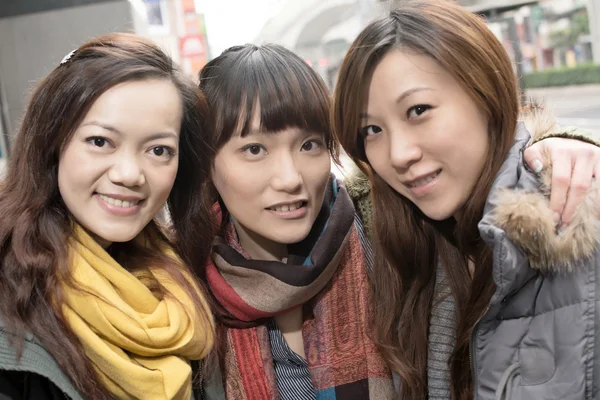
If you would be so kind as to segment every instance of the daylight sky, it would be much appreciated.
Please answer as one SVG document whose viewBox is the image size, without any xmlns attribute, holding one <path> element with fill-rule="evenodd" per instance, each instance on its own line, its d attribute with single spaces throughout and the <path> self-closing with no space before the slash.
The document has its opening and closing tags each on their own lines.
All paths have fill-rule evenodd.
<svg viewBox="0 0 600 400">
<path fill-rule="evenodd" d="M 211 54 L 214 57 L 218 55 L 225 49 L 231 46 L 251 42 L 256 37 L 267 20 L 275 13 L 279 0 L 195 0 L 198 12 L 205 14 L 206 25 L 207 33 Z"/>
</svg>

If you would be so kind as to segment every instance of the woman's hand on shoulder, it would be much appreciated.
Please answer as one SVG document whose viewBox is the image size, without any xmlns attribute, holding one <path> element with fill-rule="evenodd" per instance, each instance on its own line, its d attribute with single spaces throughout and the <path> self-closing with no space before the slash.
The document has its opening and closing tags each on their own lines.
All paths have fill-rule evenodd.
<svg viewBox="0 0 600 400">
<path fill-rule="evenodd" d="M 595 178 L 600 176 L 600 147 L 594 145 L 587 142 L 574 139 L 552 137 L 540 141 L 528 147 L 524 152 L 524 159 L 528 166 L 537 173 L 548 167 L 552 166 L 552 180 L 550 202 L 551 208 L 560 219 L 556 223 L 560 222 L 561 226 L 567 226 L 571 221 L 577 208 L 582 203 Z M 545 165 L 543 154 L 547 154 L 550 165 Z"/>
</svg>

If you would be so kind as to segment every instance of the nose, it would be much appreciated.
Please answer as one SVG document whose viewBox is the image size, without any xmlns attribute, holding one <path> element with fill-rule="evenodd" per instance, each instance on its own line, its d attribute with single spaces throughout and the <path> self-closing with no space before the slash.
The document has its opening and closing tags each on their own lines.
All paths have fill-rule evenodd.
<svg viewBox="0 0 600 400">
<path fill-rule="evenodd" d="M 139 160 L 134 155 L 128 154 L 122 154 L 117 156 L 115 162 L 108 172 L 108 179 L 115 184 L 131 187 L 139 187 L 146 183 L 144 172 Z"/>
<path fill-rule="evenodd" d="M 390 155 L 390 162 L 395 169 L 407 169 L 413 164 L 421 159 L 423 154 L 417 137 L 413 137 L 409 134 L 405 134 L 398 132 L 393 132 L 390 136 L 390 143 L 389 147 Z"/>
<path fill-rule="evenodd" d="M 271 180 L 271 185 L 274 190 L 291 193 L 295 192 L 301 188 L 303 181 L 302 176 L 294 158 L 291 154 L 284 154 L 279 157 L 278 163 L 274 166 L 275 170 Z"/>
</svg>

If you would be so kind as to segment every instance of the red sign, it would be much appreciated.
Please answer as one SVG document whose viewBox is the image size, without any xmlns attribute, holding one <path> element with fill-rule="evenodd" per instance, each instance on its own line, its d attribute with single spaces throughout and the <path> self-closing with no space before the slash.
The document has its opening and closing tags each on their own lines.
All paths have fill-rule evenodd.
<svg viewBox="0 0 600 400">
<path fill-rule="evenodd" d="M 205 57 L 206 52 L 203 35 L 188 35 L 180 38 L 180 55 L 183 57 Z"/>
</svg>

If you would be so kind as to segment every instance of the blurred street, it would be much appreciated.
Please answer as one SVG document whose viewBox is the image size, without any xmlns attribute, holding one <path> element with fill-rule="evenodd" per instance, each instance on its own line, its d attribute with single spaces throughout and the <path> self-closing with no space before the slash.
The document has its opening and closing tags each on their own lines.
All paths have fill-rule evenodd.
<svg viewBox="0 0 600 400">
<path fill-rule="evenodd" d="M 600 136 L 600 85 L 584 85 L 580 86 L 572 86 L 549 88 L 527 90 L 527 96 L 542 100 L 544 104 L 553 108 L 555 113 L 559 119 L 559 123 L 563 125 L 572 125 L 591 132 Z"/>
</svg>

